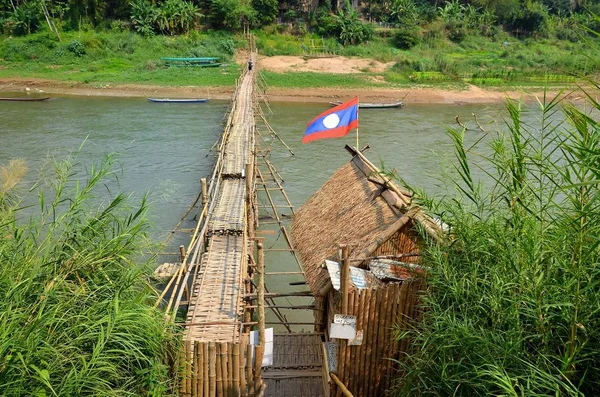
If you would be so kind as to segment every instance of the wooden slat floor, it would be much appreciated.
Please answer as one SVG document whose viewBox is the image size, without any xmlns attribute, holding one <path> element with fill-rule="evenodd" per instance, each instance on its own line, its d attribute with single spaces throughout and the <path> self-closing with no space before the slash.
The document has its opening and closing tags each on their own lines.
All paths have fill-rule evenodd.
<svg viewBox="0 0 600 397">
<path fill-rule="evenodd" d="M 206 251 L 202 256 L 198 276 L 193 280 L 191 295 L 189 301 L 184 339 L 194 341 L 235 342 L 239 341 L 242 316 L 242 282 L 247 266 L 247 252 L 244 246 L 247 237 L 243 235 L 246 221 L 244 210 L 246 195 L 245 179 L 243 177 L 246 163 L 252 163 L 250 156 L 254 151 L 251 135 L 254 131 L 253 77 L 247 73 L 241 82 L 234 101 L 230 130 L 222 152 L 224 161 L 223 167 L 220 172 L 221 183 L 214 208 L 208 216 L 208 243 Z"/>
<path fill-rule="evenodd" d="M 230 179 L 222 181 L 222 185 L 216 205 L 212 215 L 209 221 L 208 234 L 221 234 L 239 232 L 243 232 L 245 219 L 244 206 L 246 199 L 246 188 L 244 179 Z"/>
<path fill-rule="evenodd" d="M 200 271 L 193 285 L 191 298 L 186 321 L 188 325 L 185 331 L 185 340 L 199 341 L 232 342 L 238 341 L 240 328 L 239 322 L 242 312 L 242 274 L 245 267 L 245 251 L 243 247 L 243 236 L 227 235 L 225 236 L 213 236 L 210 240 L 207 252 L 203 255 Z"/>
<path fill-rule="evenodd" d="M 322 397 L 326 396 L 324 388 L 323 371 L 323 352 L 321 334 L 275 334 L 274 339 L 273 366 L 263 368 L 262 376 L 267 385 L 265 396 L 316 397 Z"/>
</svg>

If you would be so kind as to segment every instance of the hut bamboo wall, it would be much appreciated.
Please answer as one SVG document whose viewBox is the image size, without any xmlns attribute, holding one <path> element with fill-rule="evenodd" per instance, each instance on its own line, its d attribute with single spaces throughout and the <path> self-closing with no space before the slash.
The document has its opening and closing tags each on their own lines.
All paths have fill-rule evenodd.
<svg viewBox="0 0 600 397">
<path fill-rule="evenodd" d="M 397 341 L 394 337 L 396 327 L 403 330 L 420 317 L 417 305 L 418 301 L 418 293 L 422 288 L 422 282 L 417 280 L 409 280 L 398 283 L 389 283 L 384 288 L 374 289 L 353 290 L 349 292 L 348 315 L 357 316 L 356 330 L 364 332 L 361 346 L 349 346 L 345 340 L 338 340 L 337 376 L 355 397 L 370 397 L 381 396 L 392 386 L 395 379 L 401 376 L 393 360 L 401 360 L 408 347 L 408 341 Z M 340 292 L 333 290 L 328 294 L 327 311 L 327 323 L 333 322 L 333 315 L 340 312 L 341 305 Z M 341 391 L 334 388 L 333 396 L 341 396 Z"/>
<path fill-rule="evenodd" d="M 185 341 L 180 359 L 180 372 L 179 396 L 205 397 L 226 396 L 236 397 L 253 396 L 257 394 L 253 369 L 251 347 L 248 343 L 247 333 L 239 343 L 225 342 L 215 342 Z M 259 387 L 262 382 L 258 379 Z"/>
</svg>

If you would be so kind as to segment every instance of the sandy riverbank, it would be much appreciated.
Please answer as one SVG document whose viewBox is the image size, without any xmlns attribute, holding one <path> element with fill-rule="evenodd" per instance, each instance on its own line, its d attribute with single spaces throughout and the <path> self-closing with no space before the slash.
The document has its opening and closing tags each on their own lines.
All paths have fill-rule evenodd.
<svg viewBox="0 0 600 397">
<path fill-rule="evenodd" d="M 309 88 L 304 89 L 288 88 L 271 88 L 266 92 L 270 101 L 325 102 L 349 99 L 356 96 L 365 102 L 392 102 L 396 100 L 402 100 L 407 104 L 447 104 L 496 103 L 504 101 L 508 97 L 528 101 L 543 96 L 542 92 L 487 90 L 474 86 L 470 86 L 464 90 L 457 90 L 434 88 L 371 89 Z M 164 97 L 195 98 L 208 96 L 213 99 L 230 99 L 234 88 L 226 87 L 200 87 L 192 86 L 170 87 L 151 85 L 127 84 L 94 86 L 76 83 L 33 78 L 2 78 L 0 82 L 0 92 L 20 92 L 32 94 L 58 94 L 88 96 L 145 97 Z M 569 98 L 574 100 L 581 99 L 581 94 L 570 94 Z"/>
</svg>

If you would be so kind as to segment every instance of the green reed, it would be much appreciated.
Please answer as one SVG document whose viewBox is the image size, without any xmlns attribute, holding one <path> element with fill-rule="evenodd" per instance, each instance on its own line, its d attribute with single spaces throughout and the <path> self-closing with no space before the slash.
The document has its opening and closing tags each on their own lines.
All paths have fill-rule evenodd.
<svg viewBox="0 0 600 397">
<path fill-rule="evenodd" d="M 23 202 L 16 183 L 6 183 L 7 175 L 24 175 L 14 164 L 2 168 L 0 184 L 0 396 L 89 396 L 166 395 L 169 389 L 167 362 L 171 352 L 176 349 L 172 330 L 165 328 L 161 313 L 153 308 L 155 293 L 147 280 L 149 264 L 141 259 L 148 246 L 145 200 L 137 207 L 131 206 L 126 195 L 107 192 L 107 188 L 116 184 L 112 166 L 115 160 L 109 156 L 106 160 L 92 167 L 84 179 L 75 180 L 77 164 L 72 160 L 51 163 L 54 172 L 32 188 L 29 194 L 37 194 L 39 206 L 27 208 L 28 216 L 24 215 Z M 45 194 L 39 187 L 46 184 Z"/>
<path fill-rule="evenodd" d="M 430 242 L 422 262 L 430 268 L 427 274 L 428 289 L 422 297 L 423 321 L 413 329 L 398 333 L 398 338 L 408 338 L 414 350 L 403 359 L 395 391 L 396 395 L 449 395 L 558 396 L 598 395 L 600 391 L 600 204 L 600 126 L 598 115 L 600 104 L 589 94 L 585 110 L 554 98 L 541 100 L 539 123 L 535 126 L 522 123 L 520 104 L 511 101 L 506 105 L 510 116 L 505 131 L 466 148 L 463 134 L 476 132 L 451 130 L 449 134 L 455 145 L 456 163 L 454 177 L 447 183 L 448 193 L 441 199 L 423 198 L 421 204 L 451 227 L 447 240 L 440 243 Z M 482 155 L 478 148 L 486 140 L 490 146 L 489 155 Z M 473 172 L 476 168 L 487 176 L 485 183 L 476 179 Z"/>
</svg>

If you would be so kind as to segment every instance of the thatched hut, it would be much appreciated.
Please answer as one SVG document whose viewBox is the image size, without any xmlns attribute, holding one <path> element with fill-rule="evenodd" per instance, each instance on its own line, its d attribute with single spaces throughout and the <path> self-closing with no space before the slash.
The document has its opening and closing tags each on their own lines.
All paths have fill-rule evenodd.
<svg viewBox="0 0 600 397">
<path fill-rule="evenodd" d="M 292 233 L 296 249 L 302 259 L 308 284 L 316 300 L 316 323 L 324 325 L 318 331 L 323 331 L 327 340 L 332 340 L 330 328 L 336 314 L 355 316 L 355 336 L 353 340 L 337 339 L 327 347 L 330 354 L 336 356 L 337 365 L 331 369 L 354 396 L 380 396 L 390 387 L 392 378 L 396 376 L 392 359 L 399 359 L 406 346 L 393 339 L 393 325 L 404 327 L 419 316 L 416 310 L 417 294 L 422 284 L 414 274 L 423 270 L 420 258 L 422 239 L 418 226 L 437 239 L 440 229 L 437 223 L 411 204 L 411 195 L 397 186 L 389 175 L 384 174 L 361 153 L 347 146 L 353 157 L 351 161 L 340 169 L 300 208 L 292 223 Z M 342 258 L 340 244 L 347 246 L 350 252 Z"/>
</svg>

